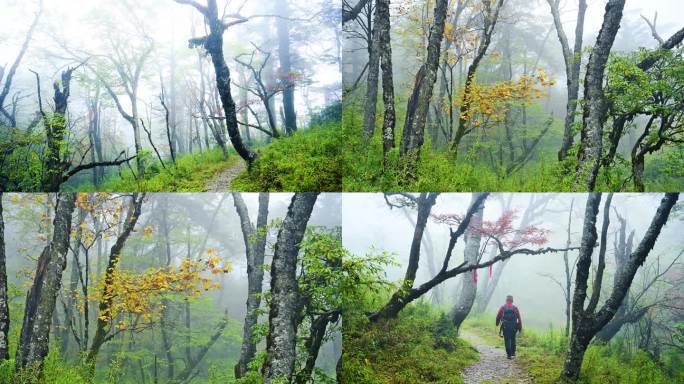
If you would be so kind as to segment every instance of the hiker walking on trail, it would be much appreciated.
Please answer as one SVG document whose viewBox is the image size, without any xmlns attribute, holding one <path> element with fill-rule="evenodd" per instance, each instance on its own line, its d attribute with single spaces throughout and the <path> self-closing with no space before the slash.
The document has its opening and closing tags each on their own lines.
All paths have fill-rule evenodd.
<svg viewBox="0 0 684 384">
<path fill-rule="evenodd" d="M 499 310 L 496 319 L 496 326 L 501 325 L 500 334 L 502 331 L 504 337 L 505 347 L 508 359 L 510 359 L 515 356 L 516 348 L 516 333 L 522 331 L 522 323 L 520 313 L 517 307 L 513 303 L 513 297 L 509 294 L 506 298 L 506 302 Z"/>
</svg>

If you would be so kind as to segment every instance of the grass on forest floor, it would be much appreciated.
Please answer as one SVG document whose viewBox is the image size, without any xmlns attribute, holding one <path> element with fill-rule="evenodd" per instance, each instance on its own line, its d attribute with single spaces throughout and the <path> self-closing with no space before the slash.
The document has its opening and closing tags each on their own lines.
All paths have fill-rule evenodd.
<svg viewBox="0 0 684 384">
<path fill-rule="evenodd" d="M 431 308 L 429 304 L 418 303 L 403 310 L 397 319 L 377 324 L 366 324 L 360 329 L 350 330 L 344 334 L 343 354 L 343 366 L 340 378 L 344 382 L 364 384 L 374 384 L 443 383 L 462 383 L 461 371 L 478 359 L 478 354 L 469 344 L 458 338 L 455 331 L 446 315 Z"/>
<path fill-rule="evenodd" d="M 345 137 L 345 172 L 343 184 L 343 191 L 462 191 L 553 192 L 573 190 L 576 154 L 570 153 L 567 162 L 559 163 L 556 157 L 557 148 L 550 145 L 554 142 L 553 138 L 546 138 L 551 144 L 536 147 L 534 156 L 521 168 L 510 174 L 501 169 L 494 169 L 485 157 L 489 154 L 497 156 L 491 140 L 472 144 L 470 150 L 462 149 L 456 158 L 449 150 L 434 148 L 428 134 L 421 150 L 415 177 L 410 177 L 404 169 L 404 161 L 399 155 L 398 145 L 401 134 L 401 111 L 398 111 L 397 128 L 395 135 L 397 148 L 390 150 L 386 167 L 383 171 L 381 127 L 382 122 L 379 118 L 373 137 L 366 144 L 362 132 L 362 110 L 349 103 L 344 110 L 343 128 Z M 681 168 L 681 150 L 669 149 L 648 157 L 645 170 L 646 191 L 676 191 L 684 188 L 684 174 Z M 597 180 L 596 191 L 633 190 L 628 162 L 619 158 L 610 168 L 603 167 Z"/>
<path fill-rule="evenodd" d="M 165 161 L 166 168 L 162 168 L 158 162 L 148 167 L 145 179 L 136 179 L 130 170 L 123 170 L 120 175 L 114 175 L 104 181 L 101 185 L 96 187 L 89 183 L 82 184 L 75 186 L 66 186 L 66 190 L 75 190 L 84 192 L 95 191 L 113 192 L 120 191 L 176 192 L 201 192 L 205 190 L 208 183 L 219 173 L 225 169 L 234 166 L 242 159 L 231 150 L 228 159 L 224 159 L 220 148 L 215 148 L 209 151 L 188 154 L 178 157 L 175 164 L 170 163 L 170 159 Z"/>
<path fill-rule="evenodd" d="M 340 144 L 342 140 L 340 122 L 332 120 L 312 127 L 308 129 L 295 132 L 292 136 L 279 139 L 258 151 L 260 155 L 249 170 L 242 172 L 232 183 L 232 189 L 238 191 L 312 191 L 321 192 L 340 191 L 342 187 L 343 165 Z"/>
<path fill-rule="evenodd" d="M 633 355 L 629 355 L 611 343 L 607 345 L 591 345 L 585 354 L 579 383 L 588 384 L 638 384 L 645 383 L 662 384 L 679 382 L 684 384 L 684 373 L 680 373 L 678 377 L 669 377 L 649 355 L 644 352 L 637 352 Z M 517 357 L 524 367 L 526 367 L 535 383 L 544 384 L 554 384 L 561 383 L 560 374 L 564 363 L 568 340 L 562 330 L 549 327 L 549 331 L 543 332 L 527 328 L 517 338 Z M 493 323 L 494 315 L 470 315 L 463 325 L 463 329 L 476 334 L 486 342 L 492 345 L 504 345 L 497 334 L 497 330 Z"/>
</svg>

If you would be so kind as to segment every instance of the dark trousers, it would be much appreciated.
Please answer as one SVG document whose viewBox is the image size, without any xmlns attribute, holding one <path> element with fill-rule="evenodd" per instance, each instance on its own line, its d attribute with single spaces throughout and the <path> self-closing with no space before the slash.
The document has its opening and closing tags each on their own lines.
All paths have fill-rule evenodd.
<svg viewBox="0 0 684 384">
<path fill-rule="evenodd" d="M 506 352 L 508 357 L 515 355 L 516 351 L 516 339 L 517 329 L 508 329 L 504 328 L 503 333 L 505 345 Z"/>
</svg>

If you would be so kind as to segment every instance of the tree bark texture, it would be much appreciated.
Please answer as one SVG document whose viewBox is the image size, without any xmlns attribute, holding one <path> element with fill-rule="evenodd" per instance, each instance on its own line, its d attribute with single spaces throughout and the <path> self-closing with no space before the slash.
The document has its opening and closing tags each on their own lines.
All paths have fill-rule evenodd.
<svg viewBox="0 0 684 384">
<path fill-rule="evenodd" d="M 209 35 L 203 37 L 190 39 L 189 42 L 190 47 L 201 46 L 205 48 L 211 57 L 215 72 L 217 89 L 219 93 L 226 120 L 226 124 L 231 143 L 238 154 L 250 165 L 257 158 L 257 154 L 243 142 L 239 129 L 236 112 L 236 106 L 231 93 L 231 74 L 224 57 L 223 48 L 223 33 L 227 27 L 223 20 L 219 17 L 217 0 L 207 0 L 207 5 L 203 6 L 191 0 L 174 0 L 178 3 L 191 5 L 197 9 L 204 17 L 210 31 Z M 233 22 L 235 23 L 247 21 L 246 19 Z"/>
<path fill-rule="evenodd" d="M 42 373 L 42 364 L 49 351 L 49 338 L 56 301 L 61 285 L 62 275 L 67 263 L 66 258 L 69 246 L 72 216 L 75 206 L 76 193 L 57 193 L 55 212 L 52 229 L 52 239 L 43 250 L 38 260 L 34 281 L 27 295 L 22 327 L 15 360 L 15 371 L 29 370 L 31 377 L 38 382 Z"/>
<path fill-rule="evenodd" d="M 606 5 L 603 23 L 595 44 L 590 55 L 587 66 L 585 79 L 583 120 L 574 186 L 575 190 L 583 189 L 590 192 L 594 191 L 602 153 L 603 125 L 605 120 L 606 106 L 603 87 L 603 82 L 605 69 L 611 49 L 621 22 L 625 0 L 609 0 Z"/>
<path fill-rule="evenodd" d="M 463 275 L 461 289 L 457 297 L 456 303 L 453 308 L 451 313 L 453 325 L 458 329 L 470 312 L 474 303 L 477 291 L 477 283 L 473 277 Z M 465 249 L 464 250 L 464 261 L 466 266 L 475 265 L 479 262 L 480 256 L 480 250 L 481 236 L 479 233 L 482 228 L 482 224 L 484 207 L 484 203 L 479 205 L 472 218 L 471 228 L 464 234 Z M 473 193 L 473 201 L 477 201 L 479 193 Z"/>
<path fill-rule="evenodd" d="M 413 91 L 407 105 L 407 111 L 400 148 L 400 155 L 407 158 L 407 170 L 411 173 L 415 172 L 420 150 L 424 141 L 424 133 L 427 115 L 435 81 L 436 81 L 442 42 L 449 0 L 437 0 L 435 6 L 433 14 L 433 21 L 428 38 L 427 55 L 426 61 L 419 69 Z"/>
<path fill-rule="evenodd" d="M 384 111 L 382 136 L 383 138 L 383 166 L 386 167 L 387 163 L 388 154 L 391 149 L 395 147 L 395 132 L 396 118 L 394 102 L 393 72 L 390 27 L 390 0 L 377 0 L 376 10 L 377 14 L 376 28 L 380 30 L 379 45 L 382 76 L 383 97 Z"/>
<path fill-rule="evenodd" d="M 267 356 L 262 369 L 264 384 L 276 383 L 280 380 L 291 382 L 296 356 L 296 340 L 299 294 L 296 271 L 300 243 L 303 239 L 306 227 L 318 195 L 318 193 L 304 192 L 295 194 L 291 201 L 289 208 L 278 235 L 271 267 L 271 301 L 269 315 L 269 330 L 267 338 Z"/>
<path fill-rule="evenodd" d="M 371 41 L 369 47 L 368 72 L 366 80 L 366 94 L 364 106 L 363 125 L 364 139 L 368 140 L 372 137 L 375 130 L 376 111 L 378 87 L 378 80 L 380 60 L 380 45 L 381 31 L 379 27 L 379 3 L 374 8 L 373 27 L 371 35 Z"/>
<path fill-rule="evenodd" d="M 574 49 L 570 52 L 570 46 L 561 21 L 559 6 L 559 0 L 546 0 L 549 4 L 558 38 L 562 48 L 566 72 L 566 81 L 568 97 L 566 108 L 566 114 L 564 122 L 564 128 L 563 141 L 558 154 L 559 161 L 563 161 L 566 157 L 570 148 L 573 143 L 574 136 L 572 128 L 574 122 L 579 90 L 579 80 L 581 65 L 581 56 L 584 21 L 587 5 L 586 0 L 578 0 L 578 11 L 575 32 Z"/>
<path fill-rule="evenodd" d="M 592 338 L 615 316 L 625 297 L 628 293 L 635 275 L 640 266 L 645 262 L 670 214 L 672 208 L 678 199 L 678 193 L 667 193 L 662 199 L 643 238 L 635 250 L 630 254 L 626 263 L 620 273 L 615 275 L 611 292 L 600 309 L 596 310 L 600 292 L 593 292 L 589 304 L 585 310 L 589 273 L 591 268 L 593 251 L 597 242 L 596 219 L 601 198 L 601 193 L 590 193 L 586 205 L 581 245 L 577 266 L 572 308 L 572 333 L 570 343 L 561 377 L 566 380 L 575 380 L 579 378 L 580 370 L 584 354 Z M 596 279 L 601 279 L 597 272 Z"/>
<path fill-rule="evenodd" d="M 262 288 L 264 272 L 263 268 L 266 243 L 266 234 L 268 222 L 268 215 L 269 193 L 262 191 L 259 195 L 258 217 L 257 215 L 256 229 L 250 221 L 248 211 L 243 199 L 239 193 L 233 193 L 234 204 L 240 220 L 246 252 L 248 281 L 248 295 L 246 305 L 247 309 L 243 326 L 242 346 L 238 362 L 234 368 L 236 378 L 242 377 L 247 373 L 249 363 L 256 355 L 256 344 L 254 340 L 254 328 L 258 320 L 258 310 L 261 303 Z"/>
</svg>

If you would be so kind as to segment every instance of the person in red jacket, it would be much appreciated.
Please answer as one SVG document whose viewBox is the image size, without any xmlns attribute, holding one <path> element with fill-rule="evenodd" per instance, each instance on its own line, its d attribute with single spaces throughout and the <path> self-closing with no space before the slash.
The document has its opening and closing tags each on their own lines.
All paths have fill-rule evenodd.
<svg viewBox="0 0 684 384">
<path fill-rule="evenodd" d="M 499 310 L 496 319 L 496 324 L 497 328 L 501 323 L 501 329 L 503 332 L 505 347 L 508 359 L 510 359 L 515 356 L 516 346 L 516 333 L 522 331 L 522 323 L 520 313 L 517 307 L 513 303 L 513 298 L 511 294 L 506 297 L 506 302 Z"/>
</svg>

